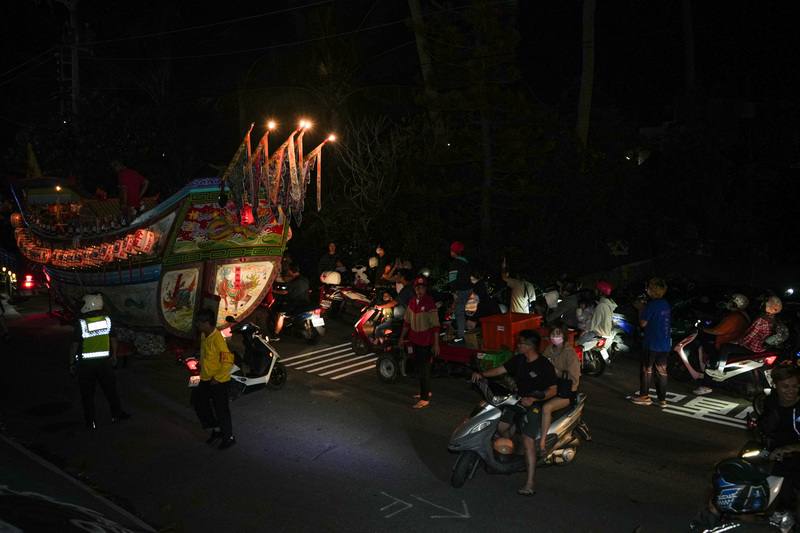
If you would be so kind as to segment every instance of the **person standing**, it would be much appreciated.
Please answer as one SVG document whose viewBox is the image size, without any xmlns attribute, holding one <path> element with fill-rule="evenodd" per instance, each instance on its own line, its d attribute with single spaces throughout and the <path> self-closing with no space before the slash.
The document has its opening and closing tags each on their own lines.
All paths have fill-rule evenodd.
<svg viewBox="0 0 800 533">
<path fill-rule="evenodd" d="M 118 160 L 114 160 L 111 164 L 113 169 L 117 174 L 118 183 L 120 194 L 120 206 L 128 223 L 133 219 L 141 205 L 143 197 L 149 187 L 149 182 L 146 178 L 136 171 L 126 166 Z"/>
<path fill-rule="evenodd" d="M 523 313 L 527 314 L 531 312 L 530 309 L 531 304 L 535 302 L 536 298 L 535 288 L 532 283 L 522 278 L 522 276 L 510 274 L 505 259 L 504 259 L 501 265 L 501 277 L 510 290 L 510 306 L 509 311 L 513 313 Z"/>
<path fill-rule="evenodd" d="M 83 297 L 83 304 L 80 317 L 75 325 L 73 340 L 70 347 L 70 373 L 77 376 L 79 385 L 86 429 L 93 430 L 97 428 L 94 402 L 95 384 L 99 384 L 109 404 L 113 422 L 130 418 L 129 414 L 123 411 L 117 389 L 113 366 L 116 362 L 117 341 L 112 328 L 111 319 L 103 311 L 103 298 L 101 294 L 88 294 Z"/>
<path fill-rule="evenodd" d="M 206 442 L 210 445 L 220 438 L 219 450 L 224 450 L 236 444 L 232 429 L 232 422 L 229 404 L 229 382 L 234 359 L 221 333 L 216 327 L 216 314 L 209 309 L 203 309 L 198 314 L 195 322 L 200 334 L 200 382 L 193 392 L 193 404 L 203 428 L 213 430 Z"/>
<path fill-rule="evenodd" d="M 401 347 L 406 339 L 410 340 L 420 378 L 420 392 L 417 403 L 413 405 L 414 410 L 429 407 L 431 397 L 430 384 L 431 366 L 434 357 L 439 355 L 439 334 L 440 326 L 437 307 L 434 300 L 427 292 L 427 279 L 421 275 L 413 280 L 414 294 L 408 303 L 404 316 L 403 327 L 400 338 Z"/>
<path fill-rule="evenodd" d="M 327 251 L 320 259 L 318 262 L 318 274 L 322 274 L 323 272 L 336 271 L 337 261 L 339 258 L 337 254 L 337 245 L 333 242 L 329 242 L 327 246 Z"/>
<path fill-rule="evenodd" d="M 644 336 L 640 364 L 640 387 L 638 393 L 631 396 L 630 401 L 638 405 L 651 405 L 652 401 L 649 395 L 650 386 L 653 376 L 653 367 L 655 367 L 656 376 L 655 383 L 659 406 L 666 406 L 667 368 L 668 355 L 671 348 L 671 309 L 669 304 L 664 298 L 667 288 L 666 282 L 660 278 L 651 278 L 647 286 L 647 294 L 650 299 L 640 314 L 640 324 L 644 331 Z"/>
<path fill-rule="evenodd" d="M 455 303 L 456 334 L 453 343 L 463 343 L 466 326 L 466 307 L 468 298 L 472 288 L 469 277 L 470 269 L 468 260 L 462 255 L 464 251 L 464 244 L 458 241 L 453 241 L 450 246 L 450 255 L 451 259 L 449 265 L 448 276 L 449 288 L 454 293 Z"/>
</svg>

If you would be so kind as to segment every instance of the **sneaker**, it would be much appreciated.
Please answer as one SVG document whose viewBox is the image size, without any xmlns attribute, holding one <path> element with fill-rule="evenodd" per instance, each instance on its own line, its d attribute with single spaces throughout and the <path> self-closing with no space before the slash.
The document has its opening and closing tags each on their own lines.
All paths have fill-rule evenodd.
<svg viewBox="0 0 800 533">
<path fill-rule="evenodd" d="M 693 390 L 693 394 L 698 395 L 705 395 L 710 393 L 714 391 L 710 387 L 704 386 L 700 386 Z"/>
<path fill-rule="evenodd" d="M 421 395 L 419 394 L 414 394 L 413 397 L 413 399 L 418 400 L 420 399 Z M 429 400 L 432 396 L 432 392 L 429 392 Z"/>
<path fill-rule="evenodd" d="M 665 400 L 658 400 L 657 403 L 659 407 L 663 407 L 667 406 L 667 401 Z"/>
<path fill-rule="evenodd" d="M 430 401 L 424 400 L 419 400 L 419 401 L 411 407 L 414 409 L 422 409 L 427 407 L 430 405 Z"/>
<path fill-rule="evenodd" d="M 709 369 L 707 368 L 704 373 L 711 377 L 719 380 L 723 380 L 725 376 L 725 372 L 715 369 Z"/>
<path fill-rule="evenodd" d="M 631 402 L 637 405 L 641 405 L 646 406 L 652 405 L 652 399 L 648 396 L 631 396 L 630 399 Z"/>
</svg>

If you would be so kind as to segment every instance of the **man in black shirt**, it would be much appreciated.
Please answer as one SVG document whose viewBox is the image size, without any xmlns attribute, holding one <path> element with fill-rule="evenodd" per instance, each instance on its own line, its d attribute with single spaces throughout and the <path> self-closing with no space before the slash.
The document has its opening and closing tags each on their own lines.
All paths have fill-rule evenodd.
<svg viewBox="0 0 800 533">
<path fill-rule="evenodd" d="M 283 328 L 286 313 L 291 315 L 301 311 L 302 307 L 309 305 L 309 283 L 308 279 L 300 274 L 299 267 L 293 263 L 288 266 L 286 289 L 273 289 L 273 293 L 282 297 L 282 301 L 278 305 L 274 334 L 277 338 Z"/>
<path fill-rule="evenodd" d="M 779 367 L 771 372 L 775 391 L 765 400 L 764 411 L 758 422 L 759 428 L 767 440 L 767 447 L 770 451 L 770 459 L 777 461 L 771 473 L 785 478 L 780 497 L 782 506 L 793 511 L 797 508 L 796 494 L 800 487 L 800 372 L 794 367 Z"/>
<path fill-rule="evenodd" d="M 495 377 L 508 374 L 514 379 L 520 399 L 519 405 L 526 407 L 524 414 L 519 414 L 510 409 L 505 411 L 498 425 L 498 430 L 503 436 L 508 438 L 511 424 L 515 422 L 522 433 L 527 467 L 527 483 L 517 491 L 521 495 L 530 496 L 534 494 L 534 480 L 536 461 L 535 439 L 541 425 L 540 410 L 542 404 L 556 395 L 557 378 L 555 370 L 549 359 L 541 356 L 538 349 L 541 338 L 535 330 L 524 330 L 520 332 L 517 344 L 517 354 L 503 365 L 480 373 L 473 373 L 472 380 L 476 381 L 485 377 Z"/>
</svg>

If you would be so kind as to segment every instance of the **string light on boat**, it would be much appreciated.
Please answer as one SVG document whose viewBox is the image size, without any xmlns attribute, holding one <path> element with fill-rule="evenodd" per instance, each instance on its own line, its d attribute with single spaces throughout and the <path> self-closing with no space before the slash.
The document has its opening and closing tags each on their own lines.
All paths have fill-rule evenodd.
<svg viewBox="0 0 800 533">
<path fill-rule="evenodd" d="M 267 123 L 267 128 L 268 130 L 272 130 L 276 129 L 277 125 L 277 123 L 273 120 L 269 120 Z"/>
</svg>

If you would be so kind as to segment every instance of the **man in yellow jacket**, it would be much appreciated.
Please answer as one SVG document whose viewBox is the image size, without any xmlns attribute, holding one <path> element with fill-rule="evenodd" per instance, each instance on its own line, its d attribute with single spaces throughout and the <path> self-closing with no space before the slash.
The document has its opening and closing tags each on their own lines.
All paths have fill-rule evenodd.
<svg viewBox="0 0 800 533">
<path fill-rule="evenodd" d="M 203 309 L 198 313 L 195 322 L 200 335 L 200 358 L 201 380 L 195 392 L 193 403 L 203 428 L 213 430 L 206 443 L 211 444 L 220 439 L 219 449 L 224 450 L 235 444 L 229 405 L 229 383 L 234 359 L 220 331 L 216 327 L 216 315 L 210 309 Z"/>
</svg>

